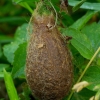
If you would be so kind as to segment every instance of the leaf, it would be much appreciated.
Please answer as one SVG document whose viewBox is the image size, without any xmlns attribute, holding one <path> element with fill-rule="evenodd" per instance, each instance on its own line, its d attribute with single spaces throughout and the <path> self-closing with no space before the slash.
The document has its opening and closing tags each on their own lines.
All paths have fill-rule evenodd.
<svg viewBox="0 0 100 100">
<path fill-rule="evenodd" d="M 73 95 L 71 100 L 89 100 L 94 94 L 95 96 L 95 92 L 91 91 L 87 89 L 83 89 L 81 92 L 77 93 L 75 91 L 74 95 Z"/>
<path fill-rule="evenodd" d="M 33 13 L 33 11 L 29 5 L 29 4 L 25 2 L 22 2 L 19 4 L 30 11 L 30 13 Z"/>
<path fill-rule="evenodd" d="M 16 51 L 18 47 L 18 43 L 14 42 L 12 42 L 12 43 L 4 46 L 4 54 L 7 58 L 7 60 L 11 63 L 13 63 L 14 55 L 15 50 Z"/>
<path fill-rule="evenodd" d="M 15 40 L 16 41 L 20 44 L 26 41 L 27 41 L 27 40 L 29 36 L 29 33 L 28 35 L 27 30 L 28 24 L 24 24 L 16 30 L 14 38 Z"/>
<path fill-rule="evenodd" d="M 63 29 L 63 34 L 67 36 L 71 36 L 72 38 L 71 43 L 79 52 L 83 57 L 87 59 L 91 59 L 91 58 L 98 48 L 99 48 L 100 44 L 100 37 L 99 39 L 100 35 L 100 24 L 98 23 L 92 23 L 91 25 L 87 25 L 82 29 L 80 30 L 82 31 L 79 31 L 75 29 L 71 28 L 65 29 Z M 100 59 L 98 55 L 97 57 L 99 59 Z"/>
<path fill-rule="evenodd" d="M 68 25 L 72 25 L 74 22 L 74 20 L 70 17 L 72 16 L 70 16 L 64 12 L 61 12 L 61 23 L 66 27 L 68 27 Z"/>
<path fill-rule="evenodd" d="M 18 43 L 16 42 L 12 42 L 11 44 L 5 45 L 3 49 L 4 53 L 4 54 L 7 58 L 8 61 L 12 64 L 14 60 L 14 53 L 17 49 L 18 47 Z"/>
<path fill-rule="evenodd" d="M 25 64 L 26 60 L 26 49 L 27 43 L 26 42 L 22 44 L 21 44 L 15 53 L 14 62 L 13 64 L 12 75 L 14 78 L 18 77 L 22 75 L 26 75 L 24 73 Z"/>
<path fill-rule="evenodd" d="M 87 0 L 82 0 L 76 4 L 73 8 L 72 11 L 73 9 L 73 13 L 74 12 L 79 9 L 79 7 Z"/>
<path fill-rule="evenodd" d="M 15 37 L 13 38 L 15 38 L 14 42 L 11 42 L 11 43 L 4 46 L 3 49 L 4 54 L 9 62 L 12 64 L 14 60 L 14 54 L 17 49 L 21 43 L 25 42 L 26 41 L 27 41 L 28 34 L 27 33 L 27 28 L 28 24 L 24 24 L 16 30 Z"/>
<path fill-rule="evenodd" d="M 32 0 L 12 0 L 13 3 L 18 4 L 22 6 L 28 10 L 31 12 L 29 13 L 33 13 L 33 11 L 30 6 L 27 2 L 31 1 L 32 2 L 34 1 Z"/>
<path fill-rule="evenodd" d="M 19 100 L 16 89 L 15 88 L 12 78 L 10 74 L 11 73 L 6 72 L 5 68 L 3 71 L 4 73 L 4 79 L 7 91 L 7 92 L 9 96 L 10 100 Z"/>
<path fill-rule="evenodd" d="M 100 56 L 98 60 L 97 58 L 97 65 L 99 65 L 100 67 Z"/>
<path fill-rule="evenodd" d="M 93 3 L 85 2 L 80 8 L 91 10 L 100 11 L 100 3 Z M 75 0 L 76 1 L 70 0 L 69 0 L 69 4 L 70 6 L 74 6 L 80 2 L 81 1 L 77 1 Z"/>
<path fill-rule="evenodd" d="M 84 80 L 90 83 L 90 86 L 89 84 L 88 89 L 93 90 L 93 89 L 96 85 L 100 84 L 100 67 L 98 66 L 90 66 L 89 68 L 82 79 L 83 80 Z"/>
<path fill-rule="evenodd" d="M 81 30 L 90 19 L 93 15 L 97 13 L 96 11 L 88 11 L 83 17 L 77 20 L 74 24 L 69 27 L 74 28 L 78 30 Z"/>
<path fill-rule="evenodd" d="M 69 29 L 68 28 L 66 32 L 66 30 L 64 31 L 63 29 L 63 35 L 71 36 L 72 38 L 71 43 L 80 53 L 84 58 L 91 59 L 92 55 L 94 54 L 91 44 L 86 35 L 81 33 L 80 31 L 70 28 Z"/>
<path fill-rule="evenodd" d="M 93 23 L 90 25 L 85 26 L 82 30 L 82 34 L 83 32 L 88 38 L 91 44 L 92 48 L 94 52 L 99 48 L 100 44 L 100 23 Z"/>
<path fill-rule="evenodd" d="M 9 67 L 9 65 L 7 64 L 1 64 L 0 62 L 0 72 L 4 70 L 2 69 Z"/>
</svg>

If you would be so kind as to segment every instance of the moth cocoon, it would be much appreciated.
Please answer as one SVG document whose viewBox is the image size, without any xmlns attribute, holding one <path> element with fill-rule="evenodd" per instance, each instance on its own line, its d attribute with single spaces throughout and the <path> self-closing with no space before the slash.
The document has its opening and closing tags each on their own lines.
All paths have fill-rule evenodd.
<svg viewBox="0 0 100 100">
<path fill-rule="evenodd" d="M 67 95 L 70 89 L 72 82 L 73 75 L 72 64 L 70 53 L 68 47 L 66 47 L 66 45 L 60 33 L 57 28 L 58 27 L 55 27 L 50 30 L 49 29 L 48 25 L 52 25 L 52 27 L 55 23 L 54 17 L 53 14 L 45 14 L 43 13 L 42 15 L 38 13 L 37 13 L 33 15 L 32 19 L 33 27 L 32 25 L 33 31 L 30 37 L 27 49 L 26 68 L 26 76 L 27 82 L 34 96 L 40 99 L 41 100 L 60 100 L 65 96 Z"/>
</svg>

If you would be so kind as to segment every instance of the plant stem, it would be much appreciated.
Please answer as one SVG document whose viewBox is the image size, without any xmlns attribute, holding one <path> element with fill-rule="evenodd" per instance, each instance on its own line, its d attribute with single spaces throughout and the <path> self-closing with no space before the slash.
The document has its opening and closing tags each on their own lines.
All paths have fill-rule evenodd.
<svg viewBox="0 0 100 100">
<path fill-rule="evenodd" d="M 89 67 L 96 56 L 100 50 L 100 47 L 99 47 L 91 59 L 82 73 L 77 82 L 78 83 L 82 78 Z"/>
<path fill-rule="evenodd" d="M 95 52 L 93 56 L 89 62 L 84 70 L 79 78 L 76 83 L 80 82 L 85 73 L 91 64 L 94 59 L 97 55 L 100 50 L 100 47 L 99 47 L 96 52 Z M 72 91 L 69 96 L 68 99 L 69 100 L 70 100 L 74 92 L 75 91 Z"/>
</svg>

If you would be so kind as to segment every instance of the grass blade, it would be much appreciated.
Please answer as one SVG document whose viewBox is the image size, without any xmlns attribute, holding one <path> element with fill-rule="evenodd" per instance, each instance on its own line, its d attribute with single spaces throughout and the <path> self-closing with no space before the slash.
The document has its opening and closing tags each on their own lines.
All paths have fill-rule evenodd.
<svg viewBox="0 0 100 100">
<path fill-rule="evenodd" d="M 74 12 L 80 8 L 80 6 L 87 0 L 83 0 L 79 2 L 73 7 L 72 11 L 73 9 L 73 13 Z"/>
<path fill-rule="evenodd" d="M 4 73 L 4 79 L 7 91 L 7 92 L 9 96 L 10 100 L 19 100 L 16 89 L 15 88 L 12 78 L 10 73 L 6 72 L 5 68 L 3 71 Z"/>
</svg>

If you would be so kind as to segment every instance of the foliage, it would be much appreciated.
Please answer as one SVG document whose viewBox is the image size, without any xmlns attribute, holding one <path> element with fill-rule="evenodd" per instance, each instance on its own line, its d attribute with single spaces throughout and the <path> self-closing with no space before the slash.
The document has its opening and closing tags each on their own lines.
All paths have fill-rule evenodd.
<svg viewBox="0 0 100 100">
<path fill-rule="evenodd" d="M 13 99 L 18 100 L 19 100 L 19 97 L 18 96 L 15 88 L 14 85 L 12 78 L 10 74 L 6 72 L 5 68 L 4 71 L 3 69 L 5 83 L 7 90 L 10 100 L 15 100 Z"/>
<path fill-rule="evenodd" d="M 74 71 L 74 75 L 73 86 L 77 81 L 82 74 L 84 72 L 85 72 L 81 78 L 80 81 L 85 81 L 89 82 L 89 86 L 86 87 L 78 93 L 76 92 L 71 92 L 72 90 L 70 92 L 68 96 L 65 97 L 64 100 L 83 100 L 88 100 L 93 96 L 97 95 L 98 93 L 100 96 L 100 53 L 97 54 L 93 60 L 93 62 L 91 59 L 97 50 L 100 46 L 100 21 L 99 23 L 100 15 L 100 1 L 98 0 L 81 0 L 83 1 L 77 0 L 68 0 L 69 4 L 68 11 L 69 9 L 69 14 L 64 11 L 62 11 L 61 13 L 59 0 L 51 0 L 51 1 L 55 8 L 58 15 L 58 23 L 59 27 L 58 27 L 64 37 L 69 36 L 73 38 L 69 41 L 69 47 L 72 53 Z M 27 28 L 29 25 L 21 16 L 25 16 L 24 18 L 28 19 L 28 23 L 29 22 L 29 18 L 25 13 L 33 14 L 31 13 L 34 12 L 34 8 L 36 7 L 35 3 L 40 1 L 38 0 L 12 0 L 12 2 L 6 1 L 2 1 L 2 5 L 6 4 L 4 5 L 6 6 L 0 6 L 2 13 L 0 12 L 1 17 L 0 20 L 1 25 L 0 28 L 1 28 L 0 35 L 0 83 L 1 85 L 4 78 L 5 83 L 4 87 L 1 92 L 1 90 L 0 89 L 0 94 L 2 93 L 1 97 L 0 95 L 0 100 L 5 100 L 9 98 L 4 95 L 9 95 L 10 100 L 14 100 L 11 98 L 16 98 L 16 100 L 32 100 L 31 92 L 27 86 L 26 80 L 25 77 L 25 64 L 26 58 L 27 42 L 29 35 L 27 32 Z M 86 67 L 89 61 L 92 61 L 91 64 L 87 70 Z M 45 0 L 44 1 L 44 3 L 48 4 L 47 6 L 51 4 Z M 99 88 L 95 90 L 96 85 Z M 5 88 L 7 89 L 7 93 L 5 92 Z M 6 17 L 7 13 L 8 14 L 10 15 Z M 69 96 L 71 96 L 71 98 L 69 99 Z M 17 5 L 13 5 L 13 3 L 15 4 Z M 16 6 L 16 8 L 12 7 Z M 25 8 L 21 8 L 21 6 L 23 7 Z M 74 95 L 70 95 L 72 93 Z M 86 71 L 83 70 L 86 69 Z"/>
</svg>

